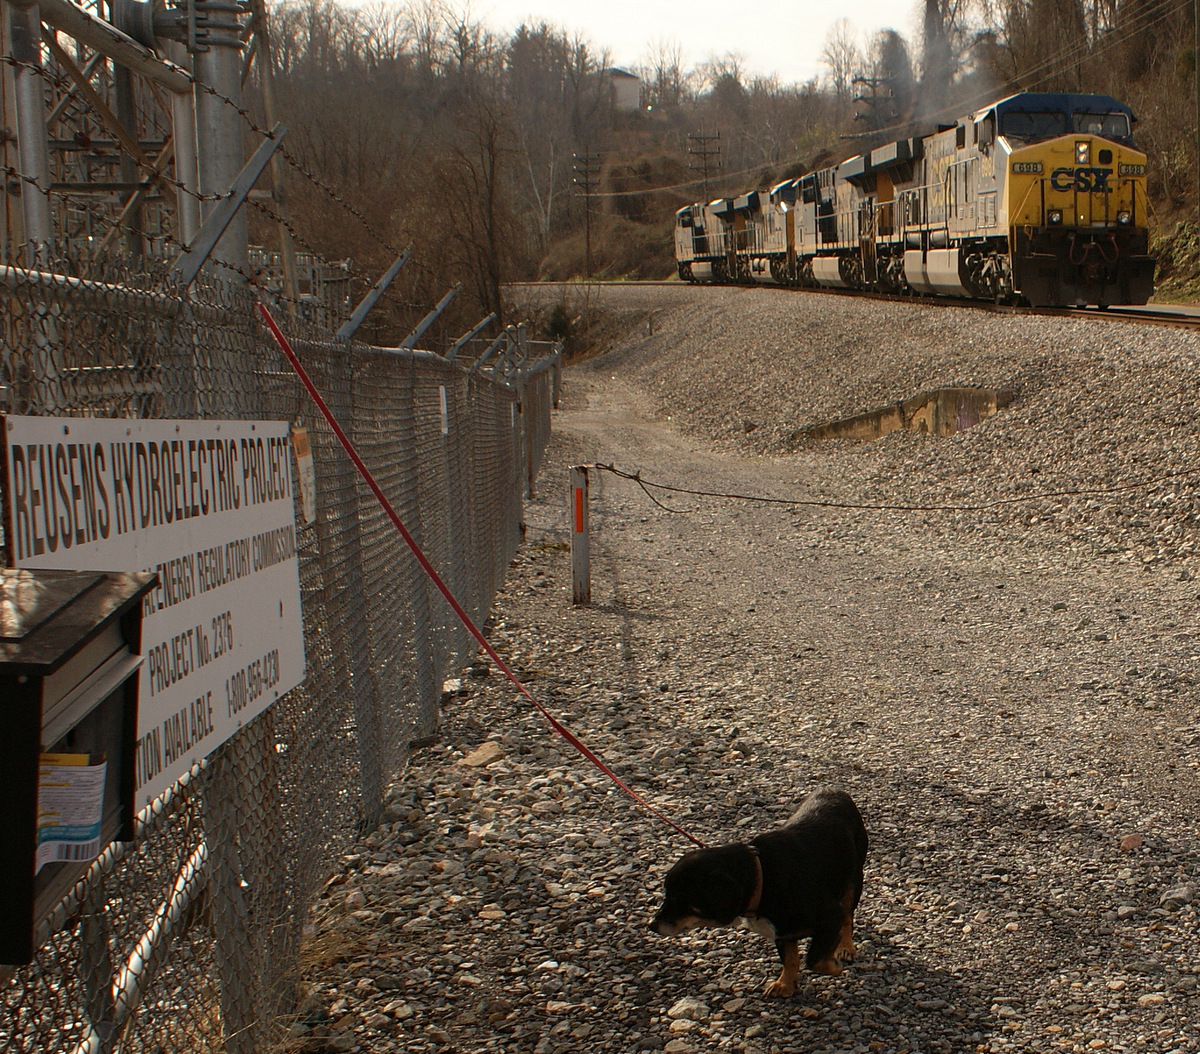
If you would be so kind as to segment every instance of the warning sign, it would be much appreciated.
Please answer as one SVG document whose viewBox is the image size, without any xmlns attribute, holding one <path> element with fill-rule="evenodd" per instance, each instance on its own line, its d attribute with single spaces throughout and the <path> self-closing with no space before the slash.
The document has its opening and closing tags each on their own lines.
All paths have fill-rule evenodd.
<svg viewBox="0 0 1200 1054">
<path fill-rule="evenodd" d="M 149 802 L 282 694 L 304 681 L 305 668 L 291 464 L 292 441 L 287 422 L 137 421 L 11 416 L 3 419 L 5 531 L 13 566 L 25 568 L 157 572 L 160 585 L 143 600 L 142 650 L 146 660 L 140 678 L 137 765 L 138 801 Z"/>
</svg>

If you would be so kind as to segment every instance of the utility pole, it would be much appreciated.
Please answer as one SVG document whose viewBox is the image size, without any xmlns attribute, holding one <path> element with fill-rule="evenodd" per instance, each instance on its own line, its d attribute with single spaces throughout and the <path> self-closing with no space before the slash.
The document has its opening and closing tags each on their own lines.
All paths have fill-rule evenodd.
<svg viewBox="0 0 1200 1054">
<path fill-rule="evenodd" d="M 719 144 L 720 132 L 707 136 L 703 132 L 687 134 L 688 155 L 699 158 L 699 165 L 693 163 L 689 166 L 692 171 L 702 172 L 703 188 L 703 197 L 706 202 L 709 198 L 710 158 L 713 163 L 713 173 L 719 172 L 721 165 L 720 158 L 721 148 Z"/>
<path fill-rule="evenodd" d="M 587 277 L 591 277 L 593 273 L 590 228 L 590 217 L 591 213 L 590 198 L 594 187 L 598 185 L 601 164 L 600 155 L 587 153 L 586 148 L 584 154 L 572 154 L 574 177 L 572 183 L 582 188 L 585 200 L 585 242 Z"/>
<path fill-rule="evenodd" d="M 863 104 L 870 108 L 870 113 L 856 112 L 854 122 L 864 121 L 869 122 L 871 129 L 877 129 L 886 127 L 898 118 L 895 108 L 894 96 L 891 87 L 891 78 L 858 76 L 852 79 L 852 85 L 861 85 L 870 91 L 869 95 L 864 93 L 855 97 L 853 101 L 857 104 Z M 886 88 L 886 92 L 882 92 L 880 88 Z"/>
</svg>

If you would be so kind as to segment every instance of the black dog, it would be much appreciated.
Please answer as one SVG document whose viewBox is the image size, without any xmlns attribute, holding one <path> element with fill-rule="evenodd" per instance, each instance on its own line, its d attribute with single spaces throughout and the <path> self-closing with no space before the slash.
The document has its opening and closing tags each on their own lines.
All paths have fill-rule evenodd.
<svg viewBox="0 0 1200 1054">
<path fill-rule="evenodd" d="M 823 788 L 810 794 L 784 827 L 755 837 L 751 842 L 691 851 L 682 857 L 665 876 L 665 902 L 651 925 L 657 933 L 671 937 L 702 926 L 728 926 L 741 918 L 749 928 L 773 940 L 783 964 L 781 976 L 766 988 L 767 996 L 792 996 L 799 970 L 799 941 L 811 937 L 805 962 L 810 970 L 831 975 L 842 974 L 842 964 L 855 956 L 852 934 L 853 915 L 862 893 L 867 834 L 858 808 L 846 792 Z"/>
</svg>

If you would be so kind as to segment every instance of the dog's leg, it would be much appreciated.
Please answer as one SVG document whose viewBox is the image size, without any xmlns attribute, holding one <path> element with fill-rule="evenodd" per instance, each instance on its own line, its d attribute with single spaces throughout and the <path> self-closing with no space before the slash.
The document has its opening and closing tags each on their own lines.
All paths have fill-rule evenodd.
<svg viewBox="0 0 1200 1054">
<path fill-rule="evenodd" d="M 814 972 L 837 976 L 843 972 L 841 964 L 845 957 L 844 953 L 847 945 L 852 953 L 853 946 L 850 936 L 849 916 L 847 912 L 849 900 L 844 898 L 842 902 L 830 901 L 819 926 L 815 927 L 807 952 L 806 961 L 808 968 Z"/>
<path fill-rule="evenodd" d="M 842 898 L 843 920 L 838 943 L 833 953 L 833 958 L 842 963 L 853 961 L 857 953 L 853 940 L 853 914 L 858 902 L 860 889 L 852 885 Z"/>
<path fill-rule="evenodd" d="M 841 963 L 834 952 L 840 938 L 840 929 L 829 932 L 815 932 L 809 946 L 806 958 L 808 969 L 814 972 L 835 976 L 841 975 L 843 971 Z"/>
<path fill-rule="evenodd" d="M 782 971 L 778 979 L 768 985 L 765 992 L 766 996 L 789 997 L 794 994 L 800 965 L 799 944 L 797 940 L 776 941 L 776 947 L 783 965 Z"/>
</svg>

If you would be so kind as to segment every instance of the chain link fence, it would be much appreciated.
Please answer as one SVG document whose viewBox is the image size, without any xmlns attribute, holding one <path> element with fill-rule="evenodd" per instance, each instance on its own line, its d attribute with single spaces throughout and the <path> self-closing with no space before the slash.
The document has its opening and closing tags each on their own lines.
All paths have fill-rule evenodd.
<svg viewBox="0 0 1200 1054">
<path fill-rule="evenodd" d="M 411 743 L 435 729 L 444 679 L 474 654 L 469 640 L 347 459 L 259 321 L 247 288 L 213 281 L 182 294 L 165 279 L 119 270 L 88 281 L 6 265 L 0 268 L 0 412 L 8 414 L 287 420 L 307 427 L 317 476 L 317 517 L 311 525 L 296 517 L 308 679 L 225 743 L 137 817 L 135 841 L 109 845 L 37 935 L 39 952 L 28 967 L 0 967 L 0 1049 L 35 1052 L 250 1052 L 271 1049 L 286 1031 L 295 998 L 302 927 L 315 894 L 352 838 L 377 820 L 388 783 L 400 772 Z M 339 344 L 313 329 L 300 332 L 279 313 L 300 358 L 410 530 L 473 619 L 482 624 L 520 538 L 522 495 L 533 488 L 557 392 L 559 350 L 511 330 L 484 356 L 477 340 L 451 362 L 431 353 Z"/>
</svg>

